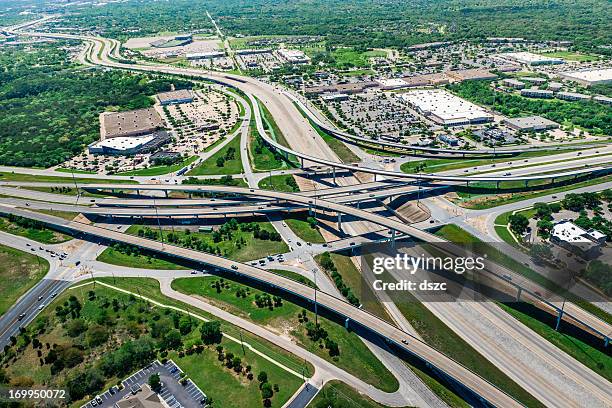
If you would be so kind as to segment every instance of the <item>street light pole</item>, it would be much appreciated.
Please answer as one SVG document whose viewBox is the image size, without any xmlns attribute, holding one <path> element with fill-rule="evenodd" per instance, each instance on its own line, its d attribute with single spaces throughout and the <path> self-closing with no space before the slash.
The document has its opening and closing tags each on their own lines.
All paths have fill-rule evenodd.
<svg viewBox="0 0 612 408">
<path fill-rule="evenodd" d="M 315 328 L 318 328 L 318 316 L 317 297 L 317 285 L 316 280 L 317 272 L 316 268 L 313 268 L 314 286 L 314 301 L 315 321 Z"/>
</svg>

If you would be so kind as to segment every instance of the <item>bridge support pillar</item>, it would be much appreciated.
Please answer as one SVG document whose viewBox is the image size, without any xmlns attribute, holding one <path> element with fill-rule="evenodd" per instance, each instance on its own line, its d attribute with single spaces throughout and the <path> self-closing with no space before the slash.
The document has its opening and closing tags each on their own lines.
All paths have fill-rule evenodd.
<svg viewBox="0 0 612 408">
<path fill-rule="evenodd" d="M 559 329 L 560 324 L 562 319 L 563 313 L 564 313 L 563 310 L 560 310 L 557 317 L 555 330 L 558 331 Z"/>
<path fill-rule="evenodd" d="M 168 198 L 169 194 L 168 195 L 168 190 L 164 190 L 165 197 Z"/>
<path fill-rule="evenodd" d="M 136 192 L 137 196 L 138 196 L 142 195 L 140 194 L 140 190 L 137 189 Z M 78 190 L 77 193 L 78 195 Z"/>
<path fill-rule="evenodd" d="M 392 248 L 395 248 L 396 242 L 396 230 L 392 229 L 391 232 L 391 238 Z"/>
<path fill-rule="evenodd" d="M 530 180 L 525 180 L 525 188 L 529 187 L 528 186 L 528 181 Z"/>
<path fill-rule="evenodd" d="M 551 184 L 554 184 L 555 182 L 555 177 L 552 177 L 551 180 Z"/>
<path fill-rule="evenodd" d="M 334 167 L 332 167 L 333 183 L 333 184 L 337 186 L 336 179 L 336 168 Z"/>
<path fill-rule="evenodd" d="M 308 210 L 309 216 L 312 216 L 312 206 L 310 203 L 308 206 Z"/>
<path fill-rule="evenodd" d="M 607 348 L 609 344 L 610 338 L 606 336 L 604 340 L 604 347 L 606 347 Z"/>
<path fill-rule="evenodd" d="M 466 180 L 466 187 L 469 187 L 469 182 L 470 181 Z"/>
<path fill-rule="evenodd" d="M 304 167 L 304 159 L 302 158 L 300 158 L 300 167 L 303 171 Z"/>
<path fill-rule="evenodd" d="M 351 318 L 346 318 L 344 324 L 345 329 L 349 330 L 347 329 L 349 329 L 350 319 Z"/>
<path fill-rule="evenodd" d="M 374 173 L 374 180 L 372 181 L 376 182 L 377 180 L 377 175 L 378 174 Z"/>
<path fill-rule="evenodd" d="M 496 190 L 499 190 L 500 181 L 498 181 L 500 180 L 496 181 Z"/>
<path fill-rule="evenodd" d="M 516 298 L 517 302 L 520 301 L 520 297 L 522 292 L 522 288 L 520 287 L 518 287 L 517 296 Z"/>
<path fill-rule="evenodd" d="M 341 233 L 342 231 L 342 215 L 339 211 L 338 214 L 338 222 L 337 220 L 338 225 L 338 229 Z"/>
</svg>

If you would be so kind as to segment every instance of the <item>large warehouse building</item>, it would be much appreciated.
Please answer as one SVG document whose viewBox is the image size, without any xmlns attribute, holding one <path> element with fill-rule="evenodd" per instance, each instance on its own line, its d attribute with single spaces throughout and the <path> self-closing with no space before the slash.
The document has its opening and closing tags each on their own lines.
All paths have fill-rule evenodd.
<svg viewBox="0 0 612 408">
<path fill-rule="evenodd" d="M 546 65 L 563 64 L 564 60 L 560 58 L 554 58 L 543 55 L 526 52 L 516 52 L 510 53 L 499 54 L 499 56 L 507 60 L 520 63 L 521 64 L 533 66 L 540 65 Z"/>
<path fill-rule="evenodd" d="M 492 121 L 493 116 L 480 107 L 465 100 L 455 96 L 444 90 L 414 90 L 401 95 L 402 98 L 412 107 L 422 114 L 440 125 L 457 126 L 482 123 Z"/>
<path fill-rule="evenodd" d="M 612 82 L 612 68 L 607 68 L 605 69 L 593 70 L 585 71 L 569 72 L 559 73 L 559 76 L 567 80 L 576 82 L 582 85 L 587 86 L 610 83 Z"/>
<path fill-rule="evenodd" d="M 100 115 L 101 131 L 101 140 L 117 137 L 139 136 L 154 132 L 164 127 L 162 119 L 158 112 L 153 108 L 142 109 L 130 111 L 113 113 L 105 112 Z"/>
</svg>

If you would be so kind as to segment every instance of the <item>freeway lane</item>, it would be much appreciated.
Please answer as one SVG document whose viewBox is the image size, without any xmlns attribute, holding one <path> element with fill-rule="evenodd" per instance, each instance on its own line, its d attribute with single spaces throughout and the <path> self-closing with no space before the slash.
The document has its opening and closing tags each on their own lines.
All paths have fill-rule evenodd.
<svg viewBox="0 0 612 408">
<path fill-rule="evenodd" d="M 437 351 L 419 340 L 370 314 L 326 293 L 317 293 L 317 304 L 349 319 L 353 324 L 357 324 L 391 341 L 398 347 L 429 363 L 442 373 L 455 380 L 492 405 L 500 407 L 521 407 L 519 403 L 484 379 L 478 376 L 448 357 Z M 191 261 L 199 262 L 217 267 L 227 271 L 240 274 L 280 289 L 309 301 L 313 301 L 314 293 L 311 288 L 286 278 L 255 267 L 212 255 L 141 238 L 98 227 L 65 220 L 57 217 L 13 208 L 3 207 L 1 211 L 37 220 L 48 225 L 78 233 L 83 233 L 96 237 L 137 246 L 144 249 Z"/>
</svg>

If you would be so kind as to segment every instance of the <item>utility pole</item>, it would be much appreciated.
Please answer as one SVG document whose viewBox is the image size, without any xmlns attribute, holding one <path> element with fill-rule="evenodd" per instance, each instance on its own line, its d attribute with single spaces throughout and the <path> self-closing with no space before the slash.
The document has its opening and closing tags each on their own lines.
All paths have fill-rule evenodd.
<svg viewBox="0 0 612 408">
<path fill-rule="evenodd" d="M 161 225 L 157 208 L 154 194 L 153 197 L 153 203 L 156 215 L 156 217 L 160 234 L 160 238 L 162 247 L 163 250 L 164 242 L 163 233 L 161 227 Z"/>
<path fill-rule="evenodd" d="M 315 326 L 318 330 L 318 316 L 317 297 L 317 282 L 316 284 L 317 269 L 313 267 L 312 272 L 313 270 L 314 284 L 314 301 L 315 321 Z"/>
<path fill-rule="evenodd" d="M 239 331 L 240 336 L 240 340 L 243 353 L 243 356 L 247 355 L 246 354 L 244 346 L 243 338 L 242 334 L 242 330 Z"/>
</svg>

